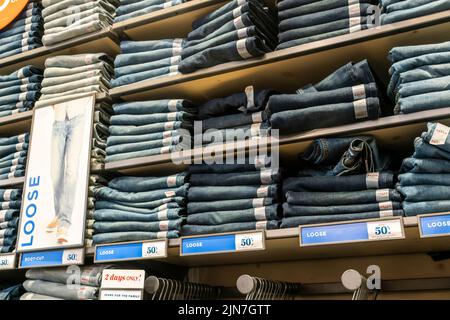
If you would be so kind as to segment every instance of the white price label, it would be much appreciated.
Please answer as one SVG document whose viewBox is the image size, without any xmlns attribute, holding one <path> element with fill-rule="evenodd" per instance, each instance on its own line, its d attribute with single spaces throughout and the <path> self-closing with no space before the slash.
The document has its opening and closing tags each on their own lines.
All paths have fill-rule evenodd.
<svg viewBox="0 0 450 320">
<path fill-rule="evenodd" d="M 167 257 L 167 240 L 163 240 L 165 241 L 158 241 L 142 243 L 142 257 L 145 258 L 152 258 Z"/>
<path fill-rule="evenodd" d="M 404 238 L 402 224 L 402 222 L 398 219 L 394 220 L 378 221 L 371 222 L 367 222 L 367 227 L 369 240 L 392 239 L 399 239 Z"/>
<path fill-rule="evenodd" d="M 0 255 L 0 270 L 6 270 L 15 269 L 16 267 L 16 254 L 14 253 L 10 253 L 12 254 L 4 254 Z"/>
<path fill-rule="evenodd" d="M 63 251 L 62 261 L 62 265 L 69 265 L 82 264 L 83 262 L 83 249 L 69 249 Z"/>
<path fill-rule="evenodd" d="M 450 131 L 450 128 L 446 126 L 439 123 L 436 124 L 435 130 L 430 141 L 430 144 L 435 145 L 441 145 L 445 144 Z"/>
<path fill-rule="evenodd" d="M 100 292 L 100 300 L 143 300 L 143 291 L 141 290 L 105 290 L 103 288 Z"/>
<path fill-rule="evenodd" d="M 262 230 L 261 232 L 250 233 L 238 234 L 235 235 L 235 241 L 236 251 L 251 250 L 255 250 L 264 249 L 264 238 Z"/>
</svg>

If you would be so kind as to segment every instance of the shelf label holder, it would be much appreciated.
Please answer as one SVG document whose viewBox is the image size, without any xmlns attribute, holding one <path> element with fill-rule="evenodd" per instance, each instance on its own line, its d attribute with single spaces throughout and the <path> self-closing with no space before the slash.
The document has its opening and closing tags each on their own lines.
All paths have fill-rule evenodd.
<svg viewBox="0 0 450 320">
<path fill-rule="evenodd" d="M 17 254 L 15 253 L 6 253 L 4 254 L 0 254 L 0 271 L 5 270 L 9 270 L 16 269 L 17 265 Z"/>
<path fill-rule="evenodd" d="M 438 214 L 417 215 L 420 237 L 423 238 L 448 236 L 450 236 L 450 213 L 440 213 Z"/>
<path fill-rule="evenodd" d="M 167 257 L 168 247 L 168 239 L 160 239 L 158 240 L 128 242 L 109 244 L 100 244 L 95 246 L 94 255 L 94 263 L 99 263 L 119 261 L 165 258 Z"/>
<path fill-rule="evenodd" d="M 30 252 L 23 252 L 20 254 L 19 265 L 19 269 L 28 268 L 50 267 L 63 266 L 76 265 L 80 265 L 84 264 L 85 254 L 84 248 L 77 248 L 73 249 L 69 249 L 53 250 Z"/>
</svg>

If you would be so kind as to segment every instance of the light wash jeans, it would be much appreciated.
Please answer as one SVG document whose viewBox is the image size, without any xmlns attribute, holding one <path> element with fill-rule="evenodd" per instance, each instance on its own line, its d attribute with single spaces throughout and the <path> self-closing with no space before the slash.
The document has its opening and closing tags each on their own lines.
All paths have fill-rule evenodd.
<svg viewBox="0 0 450 320">
<path fill-rule="evenodd" d="M 79 285 L 73 285 L 69 286 L 65 284 L 56 283 L 47 281 L 37 280 L 26 280 L 23 284 L 24 288 L 28 291 L 33 293 L 46 295 L 64 299 L 69 300 L 92 300 L 97 299 L 98 287 Z"/>
<path fill-rule="evenodd" d="M 408 19 L 410 19 L 443 11 L 450 9 L 450 3 L 446 0 L 440 0 L 436 1 L 429 1 L 425 4 L 419 5 L 414 5 L 408 9 L 400 10 L 385 14 L 381 15 L 381 23 L 383 25 L 392 23 Z"/>
<path fill-rule="evenodd" d="M 27 271 L 25 275 L 27 279 L 36 280 L 40 280 L 47 281 L 55 283 L 67 284 L 67 281 L 71 278 L 72 274 L 68 268 L 50 268 L 46 269 L 31 269 Z M 97 267 L 89 267 L 83 266 L 81 269 L 80 280 L 79 284 L 88 286 L 99 287 L 101 282 L 102 272 L 104 268 L 99 266 Z"/>
</svg>

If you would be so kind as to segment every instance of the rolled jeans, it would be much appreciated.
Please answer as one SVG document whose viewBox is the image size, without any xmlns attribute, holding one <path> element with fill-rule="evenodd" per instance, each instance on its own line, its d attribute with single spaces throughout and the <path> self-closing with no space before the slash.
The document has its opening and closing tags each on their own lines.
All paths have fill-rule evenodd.
<svg viewBox="0 0 450 320">
<path fill-rule="evenodd" d="M 249 222 L 233 223 L 218 225 L 191 225 L 187 224 L 182 227 L 182 236 L 197 235 L 217 233 L 236 232 L 243 231 L 271 229 L 278 229 L 279 225 L 279 221 L 261 221 L 257 222 Z"/>
<path fill-rule="evenodd" d="M 204 201 L 223 200 L 245 199 L 262 198 L 270 197 L 273 198 L 278 198 L 278 185 L 267 185 L 265 186 L 239 186 L 211 187 L 196 187 L 194 186 L 190 188 L 188 194 L 188 198 L 190 202 Z"/>
<path fill-rule="evenodd" d="M 53 186 L 55 209 L 55 216 L 59 219 L 60 227 L 70 227 L 72 216 L 75 204 L 75 195 L 79 174 L 79 161 L 78 157 L 81 151 L 82 143 L 80 137 L 84 129 L 84 115 L 82 114 L 69 120 L 61 121 L 55 121 L 53 125 L 52 138 L 52 170 L 51 174 Z"/>
<path fill-rule="evenodd" d="M 179 238 L 179 230 L 169 230 L 171 231 L 151 232 L 132 232 L 134 231 L 126 232 L 117 232 L 94 234 L 93 237 L 93 243 L 96 244 L 133 241 L 149 240 L 165 238 L 171 239 L 172 238 Z"/>
<path fill-rule="evenodd" d="M 319 128 L 329 127 L 348 124 L 360 121 L 378 119 L 380 112 L 380 106 L 378 98 L 366 98 L 368 99 L 359 100 L 352 103 L 343 103 L 318 106 L 303 109 L 291 110 L 276 113 L 271 116 L 270 121 L 273 129 L 279 129 L 281 133 L 285 134 L 294 133 L 301 131 L 306 131 Z"/>
<path fill-rule="evenodd" d="M 223 211 L 205 212 L 194 214 L 189 214 L 187 217 L 187 224 L 192 225 L 219 225 L 233 223 L 260 221 L 274 220 L 278 219 L 279 205 L 275 204 L 270 206 L 251 209 L 239 210 Z"/>
<path fill-rule="evenodd" d="M 403 201 L 402 205 L 406 216 L 415 216 L 419 214 L 424 214 L 435 213 L 446 212 L 450 211 L 450 200 L 439 200 L 437 201 L 413 202 L 409 202 Z"/>
<path fill-rule="evenodd" d="M 290 191 L 321 191 L 326 192 L 349 191 L 355 191 L 377 189 L 390 188 L 394 188 L 394 178 L 393 174 L 386 172 L 363 174 L 347 176 L 328 176 L 306 177 L 293 177 L 285 179 L 283 183 L 283 193 Z"/>
<path fill-rule="evenodd" d="M 112 209 L 103 209 L 94 211 L 94 218 L 97 222 L 102 221 L 123 221 L 146 222 L 153 222 L 171 220 L 176 220 L 181 218 L 183 213 L 181 208 L 175 208 L 171 209 L 167 209 L 158 211 L 152 214 L 147 214 L 135 213 L 127 211 L 116 210 Z"/>
<path fill-rule="evenodd" d="M 28 291 L 39 294 L 51 296 L 68 300 L 80 300 L 97 299 L 98 288 L 96 287 L 80 285 L 69 285 L 39 280 L 26 280 L 23 284 L 24 288 Z"/>
<path fill-rule="evenodd" d="M 198 202 L 188 202 L 187 207 L 188 214 L 193 214 L 205 212 L 230 211 L 234 210 L 238 211 L 242 210 L 253 209 L 269 206 L 275 203 L 274 198 L 256 198 L 252 199 L 247 199 L 225 200 L 218 201 Z"/>
<path fill-rule="evenodd" d="M 404 214 L 403 210 L 395 210 L 391 211 L 377 211 L 373 212 L 353 213 L 345 214 L 325 215 L 303 216 L 287 217 L 282 219 L 282 222 L 280 228 L 295 228 L 301 225 L 316 224 L 335 222 L 344 221 L 359 220 L 368 219 L 373 219 L 380 218 L 388 216 L 403 216 Z"/>
<path fill-rule="evenodd" d="M 271 184 L 279 182 L 281 177 L 279 170 L 270 169 L 265 170 L 245 172 L 228 173 L 214 174 L 192 174 L 190 178 L 190 182 L 192 186 L 241 186 L 256 185 L 258 186 L 266 184 Z"/>
</svg>

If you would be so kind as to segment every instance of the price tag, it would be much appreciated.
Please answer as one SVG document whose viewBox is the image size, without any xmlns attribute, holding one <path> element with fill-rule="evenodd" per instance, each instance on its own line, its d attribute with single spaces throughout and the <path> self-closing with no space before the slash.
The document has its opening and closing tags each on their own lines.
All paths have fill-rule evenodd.
<svg viewBox="0 0 450 320">
<path fill-rule="evenodd" d="M 180 255 L 190 255 L 211 254 L 216 253 L 245 251 L 264 250 L 265 248 L 265 243 L 264 230 L 261 231 L 247 232 L 231 234 L 221 234 L 198 237 L 189 237 L 181 239 Z"/>
<path fill-rule="evenodd" d="M 401 219 L 398 218 L 394 219 L 382 219 L 366 221 L 359 221 L 325 224 L 306 226 L 300 226 L 300 246 L 304 246 L 319 245 L 341 243 L 360 242 L 385 240 L 402 239 L 405 237 L 404 232 L 403 223 Z"/>
<path fill-rule="evenodd" d="M 101 245 L 97 245 L 95 248 L 95 253 L 94 262 L 99 263 L 115 261 L 136 260 L 158 258 L 163 258 L 167 257 L 167 252 L 168 242 L 166 238 L 162 240 L 158 240 L 142 242 L 132 242 Z"/>
<path fill-rule="evenodd" d="M 418 215 L 418 221 L 420 233 L 421 238 L 443 236 L 450 236 L 450 214 L 439 214 L 435 215 Z"/>
<path fill-rule="evenodd" d="M 84 248 L 79 248 L 77 249 L 55 250 L 49 251 L 29 252 L 21 254 L 19 268 L 28 268 L 41 267 L 60 266 L 75 265 L 79 265 L 84 263 Z"/>
<path fill-rule="evenodd" d="M 16 253 L 9 253 L 7 254 L 0 254 L 0 270 L 8 270 L 15 269 L 16 267 Z"/>
</svg>

